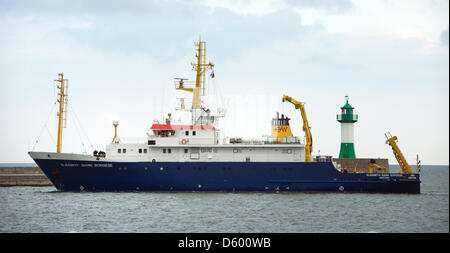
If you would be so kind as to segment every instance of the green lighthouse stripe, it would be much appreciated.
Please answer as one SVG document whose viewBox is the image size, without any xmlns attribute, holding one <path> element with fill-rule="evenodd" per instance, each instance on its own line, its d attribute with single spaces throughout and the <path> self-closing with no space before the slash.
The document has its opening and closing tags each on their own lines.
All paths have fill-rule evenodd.
<svg viewBox="0 0 450 253">
<path fill-rule="evenodd" d="M 342 122 L 347 123 L 345 122 L 352 123 L 357 122 L 358 120 L 358 115 L 356 114 L 337 114 L 336 118 L 338 122 Z"/>
<path fill-rule="evenodd" d="M 339 158 L 356 158 L 354 147 L 354 143 L 341 143 L 340 149 Z"/>
</svg>

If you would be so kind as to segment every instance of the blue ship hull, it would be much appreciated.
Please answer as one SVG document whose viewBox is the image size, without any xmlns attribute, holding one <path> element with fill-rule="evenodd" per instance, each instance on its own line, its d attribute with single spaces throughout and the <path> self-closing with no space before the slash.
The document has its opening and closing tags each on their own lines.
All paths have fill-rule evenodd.
<svg viewBox="0 0 450 253">
<path fill-rule="evenodd" d="M 58 190 L 65 191 L 268 191 L 353 192 L 406 193 L 420 193 L 420 179 L 418 174 L 379 174 L 357 173 L 342 173 L 335 169 L 331 162 L 191 162 L 92 162 L 68 160 L 36 159 L 35 161 Z"/>
</svg>

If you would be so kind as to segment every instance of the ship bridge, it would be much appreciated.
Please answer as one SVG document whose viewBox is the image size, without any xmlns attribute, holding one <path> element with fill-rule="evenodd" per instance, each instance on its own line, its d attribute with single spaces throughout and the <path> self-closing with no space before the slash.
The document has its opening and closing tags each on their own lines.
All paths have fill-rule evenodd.
<svg viewBox="0 0 450 253">
<path fill-rule="evenodd" d="M 191 125 L 183 125 L 161 124 L 153 124 L 150 129 L 152 132 L 148 134 L 148 145 L 205 145 L 219 144 L 219 131 L 213 126 Z"/>
</svg>

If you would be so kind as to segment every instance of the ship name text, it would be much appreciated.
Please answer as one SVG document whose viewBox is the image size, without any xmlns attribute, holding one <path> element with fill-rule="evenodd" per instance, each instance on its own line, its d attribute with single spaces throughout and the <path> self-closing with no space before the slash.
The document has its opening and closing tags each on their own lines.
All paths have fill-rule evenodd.
<svg viewBox="0 0 450 253">
<path fill-rule="evenodd" d="M 111 163 L 93 163 L 95 164 L 87 163 L 81 163 L 83 164 L 75 163 L 61 163 L 60 165 L 63 167 L 113 167 Z"/>
</svg>

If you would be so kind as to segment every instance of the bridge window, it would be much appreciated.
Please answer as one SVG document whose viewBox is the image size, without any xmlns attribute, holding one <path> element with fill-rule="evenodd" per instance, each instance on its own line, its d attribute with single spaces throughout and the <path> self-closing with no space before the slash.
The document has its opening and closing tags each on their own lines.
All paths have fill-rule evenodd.
<svg viewBox="0 0 450 253">
<path fill-rule="evenodd" d="M 185 131 L 185 135 L 188 136 L 189 136 L 189 131 Z"/>
<path fill-rule="evenodd" d="M 163 153 L 166 153 L 166 149 L 163 149 Z"/>
<path fill-rule="evenodd" d="M 116 150 L 119 152 L 117 153 L 121 153 L 121 149 Z"/>
<path fill-rule="evenodd" d="M 126 153 L 126 149 L 124 148 L 122 152 L 125 154 Z"/>
<path fill-rule="evenodd" d="M 196 131 L 193 131 L 192 134 L 194 137 L 196 135 Z"/>
<path fill-rule="evenodd" d="M 144 153 L 147 153 L 147 149 L 143 149 Z"/>
<path fill-rule="evenodd" d="M 168 152 L 169 153 L 171 153 L 171 149 L 169 147 Z"/>
<path fill-rule="evenodd" d="M 139 149 L 139 153 L 142 153 L 142 149 Z"/>
</svg>

